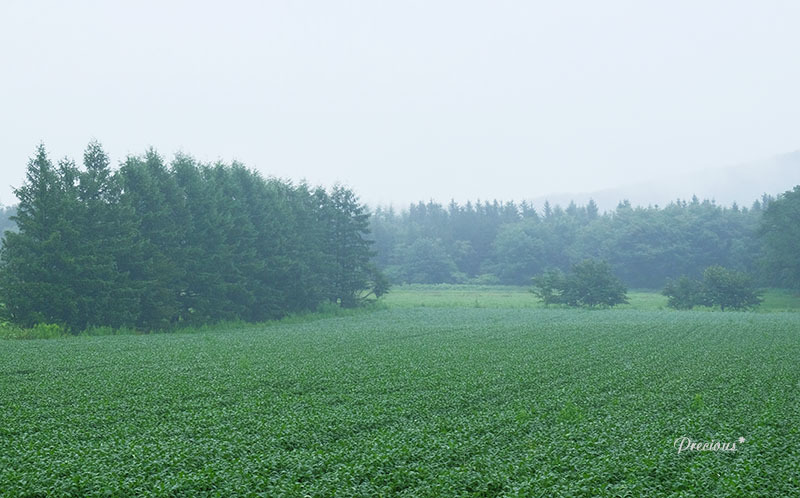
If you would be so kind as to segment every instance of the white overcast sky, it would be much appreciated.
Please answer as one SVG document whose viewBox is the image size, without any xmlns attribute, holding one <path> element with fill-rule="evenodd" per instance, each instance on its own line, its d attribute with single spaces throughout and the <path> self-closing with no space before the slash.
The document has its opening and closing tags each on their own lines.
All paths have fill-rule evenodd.
<svg viewBox="0 0 800 498">
<path fill-rule="evenodd" d="M 168 158 L 180 150 L 206 161 L 236 159 L 269 175 L 327 185 L 339 181 L 353 187 L 365 201 L 402 205 L 413 200 L 526 199 L 550 193 L 591 191 L 672 175 L 689 175 L 692 170 L 764 158 L 800 148 L 800 7 L 798 0 L 650 1 L 464 1 L 185 1 L 0 1 L 0 203 L 15 203 L 10 186 L 20 186 L 28 160 L 39 142 L 44 142 L 54 160 L 68 155 L 79 161 L 89 139 L 99 139 L 116 163 L 152 145 Z"/>
</svg>

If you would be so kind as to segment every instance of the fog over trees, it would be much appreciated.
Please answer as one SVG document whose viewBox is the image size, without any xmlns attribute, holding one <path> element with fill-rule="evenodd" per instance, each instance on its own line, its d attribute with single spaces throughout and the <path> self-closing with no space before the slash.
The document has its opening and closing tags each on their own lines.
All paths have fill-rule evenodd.
<svg viewBox="0 0 800 498">
<path fill-rule="evenodd" d="M 446 206 L 435 202 L 413 204 L 403 211 L 380 208 L 374 212 L 371 226 L 377 252 L 376 261 L 394 283 L 495 283 L 527 285 L 532 277 L 550 269 L 568 271 L 571 266 L 587 258 L 606 261 L 628 287 L 661 289 L 669 279 L 685 275 L 698 279 L 709 266 L 716 265 L 759 276 L 759 284 L 799 288 L 800 276 L 795 248 L 800 246 L 798 199 L 800 191 L 796 188 L 776 199 L 767 194 L 746 207 L 737 205 L 723 206 L 706 199 L 677 200 L 666 206 L 633 207 L 628 201 L 621 201 L 616 209 L 601 214 L 593 201 L 581 206 L 571 203 L 565 207 L 547 204 L 537 208 L 527 203 L 477 201 L 460 204 L 453 202 Z"/>
</svg>

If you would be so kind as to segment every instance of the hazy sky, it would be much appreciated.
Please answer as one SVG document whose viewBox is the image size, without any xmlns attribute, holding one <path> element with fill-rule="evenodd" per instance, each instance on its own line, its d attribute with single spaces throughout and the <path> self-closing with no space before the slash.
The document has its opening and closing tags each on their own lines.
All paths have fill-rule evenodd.
<svg viewBox="0 0 800 498">
<path fill-rule="evenodd" d="M 0 203 L 15 203 L 10 186 L 20 186 L 28 160 L 38 143 L 44 141 L 54 160 L 67 155 L 79 161 L 89 139 L 99 139 L 115 163 L 152 145 L 169 159 L 179 149 L 205 161 L 238 159 L 265 174 L 329 185 L 338 180 L 353 187 L 365 201 L 404 204 L 412 200 L 525 199 L 553 192 L 588 191 L 766 157 L 800 148 L 800 3 L 794 0 L 592 1 L 305 1 L 221 2 L 0 1 Z"/>
</svg>

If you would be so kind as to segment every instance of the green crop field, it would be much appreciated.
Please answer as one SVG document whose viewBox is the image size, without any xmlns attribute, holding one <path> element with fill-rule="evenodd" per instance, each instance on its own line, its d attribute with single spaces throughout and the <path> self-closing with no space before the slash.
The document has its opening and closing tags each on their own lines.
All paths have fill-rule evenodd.
<svg viewBox="0 0 800 498">
<path fill-rule="evenodd" d="M 732 313 L 659 310 L 661 295 L 634 294 L 627 309 L 589 311 L 540 308 L 524 290 L 509 288 L 400 288 L 386 298 L 385 310 L 303 322 L 231 328 L 188 333 L 0 341 L 0 494 L 7 496 L 169 495 L 174 496 L 388 496 L 726 495 L 797 496 L 800 490 L 800 313 Z M 736 451 L 695 451 L 674 443 L 684 436 L 694 442 L 736 446 Z M 780 295 L 778 309 L 795 309 L 795 296 Z"/>
</svg>

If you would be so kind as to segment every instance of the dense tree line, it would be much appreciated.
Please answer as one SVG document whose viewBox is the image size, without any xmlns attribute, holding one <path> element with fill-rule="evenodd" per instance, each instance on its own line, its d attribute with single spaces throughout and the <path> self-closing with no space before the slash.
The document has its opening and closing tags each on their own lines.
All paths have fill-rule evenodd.
<svg viewBox="0 0 800 498">
<path fill-rule="evenodd" d="M 369 214 L 351 190 L 338 186 L 328 190 L 265 178 L 239 164 L 202 164 L 185 155 L 178 155 L 169 165 L 152 149 L 140 157 L 130 157 L 115 171 L 100 144 L 90 143 L 84 155 L 82 169 L 69 159 L 54 165 L 41 145 L 29 163 L 25 184 L 17 189 L 16 232 L 7 232 L 3 242 L 0 271 L 0 298 L 6 318 L 25 327 L 41 322 L 62 324 L 76 331 L 92 326 L 132 327 L 158 329 L 230 319 L 258 321 L 316 308 L 325 301 L 354 307 L 370 292 L 384 293 L 386 284 L 370 261 L 373 255 L 368 235 Z"/>
<path fill-rule="evenodd" d="M 391 209 L 377 209 L 372 221 L 378 264 L 394 282 L 478 282 L 529 285 L 532 277 L 553 269 L 566 272 L 574 265 L 586 259 L 605 260 L 628 287 L 661 289 L 668 279 L 684 275 L 698 279 L 708 267 L 718 265 L 738 271 L 759 274 L 761 285 L 800 286 L 800 262 L 795 251 L 800 244 L 800 191 L 799 187 L 775 199 L 766 195 L 747 208 L 734 205 L 726 207 L 707 200 L 676 201 L 666 206 L 634 207 L 623 200 L 613 212 L 600 213 L 593 201 L 585 206 L 570 205 L 566 208 L 545 203 L 539 211 L 528 204 L 490 202 L 442 205 L 433 202 L 416 204 L 399 213 Z"/>
</svg>

